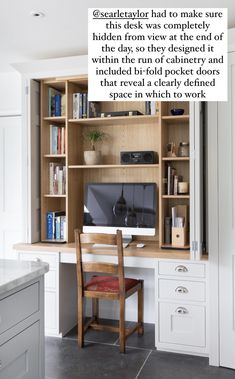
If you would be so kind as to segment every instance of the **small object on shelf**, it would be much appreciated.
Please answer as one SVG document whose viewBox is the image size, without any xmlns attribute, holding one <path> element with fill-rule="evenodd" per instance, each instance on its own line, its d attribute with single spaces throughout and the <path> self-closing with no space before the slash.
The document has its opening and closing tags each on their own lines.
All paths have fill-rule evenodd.
<svg viewBox="0 0 235 379">
<path fill-rule="evenodd" d="M 96 151 L 95 148 L 96 143 L 103 140 L 106 134 L 98 130 L 90 130 L 85 136 L 89 141 L 91 145 L 91 150 L 85 151 L 84 152 L 84 163 L 87 165 L 97 165 L 101 163 L 101 151 Z"/>
<path fill-rule="evenodd" d="M 157 155 L 158 154 L 153 151 L 129 151 L 125 152 L 120 152 L 120 160 L 121 164 L 152 164 L 157 163 L 158 159 Z"/>
<path fill-rule="evenodd" d="M 138 248 L 144 248 L 145 246 L 145 244 L 143 243 L 139 243 L 135 246 Z"/>
<path fill-rule="evenodd" d="M 189 157 L 189 142 L 180 142 L 179 145 L 178 152 L 178 156 L 181 157 Z"/>
<path fill-rule="evenodd" d="M 132 116 L 143 115 L 143 113 L 137 110 L 131 110 L 129 111 L 124 111 L 102 112 L 98 113 L 98 117 L 104 118 L 107 117 L 113 117 L 128 116 Z"/>
<path fill-rule="evenodd" d="M 176 157 L 176 144 L 173 142 L 171 142 L 167 144 L 167 157 Z"/>
<path fill-rule="evenodd" d="M 178 185 L 178 193 L 181 194 L 188 194 L 189 192 L 189 183 L 187 182 L 179 182 Z"/>
<path fill-rule="evenodd" d="M 184 113 L 184 109 L 182 108 L 173 108 L 172 110 L 171 108 L 171 113 L 173 116 L 177 116 L 185 114 Z"/>
</svg>

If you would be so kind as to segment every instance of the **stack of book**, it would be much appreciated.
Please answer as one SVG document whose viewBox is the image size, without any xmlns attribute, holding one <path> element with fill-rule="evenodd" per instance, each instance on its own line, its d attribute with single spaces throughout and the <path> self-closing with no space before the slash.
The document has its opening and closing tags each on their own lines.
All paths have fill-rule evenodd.
<svg viewBox="0 0 235 379">
<path fill-rule="evenodd" d="M 63 211 L 55 211 L 53 212 L 47 212 L 47 216 L 46 214 L 47 220 L 47 224 L 46 222 L 47 228 L 47 240 L 66 241 L 66 219 L 65 212 Z"/>
<path fill-rule="evenodd" d="M 182 181 L 182 176 L 176 174 L 176 169 L 168 165 L 167 168 L 167 189 L 166 194 L 169 195 L 177 195 L 178 193 L 178 183 Z"/>
<path fill-rule="evenodd" d="M 81 93 L 74 93 L 73 96 L 73 119 L 90 118 L 98 117 L 99 109 L 99 104 L 95 102 L 89 102 L 88 99 L 88 94 L 85 92 Z"/>
<path fill-rule="evenodd" d="M 63 126 L 58 126 L 50 125 L 50 154 L 56 154 L 54 155 L 61 154 L 65 154 L 65 127 Z"/>
<path fill-rule="evenodd" d="M 49 87 L 48 90 L 48 116 L 51 117 L 58 117 L 63 116 L 65 115 L 66 105 L 66 99 L 65 94 L 64 94 L 56 89 Z"/>
<path fill-rule="evenodd" d="M 50 195 L 62 195 L 66 194 L 66 167 L 57 163 L 53 162 L 49 162 L 49 191 Z"/>
<path fill-rule="evenodd" d="M 148 115 L 156 115 L 158 111 L 158 105 L 156 101 L 146 101 L 145 104 L 145 114 Z"/>
</svg>

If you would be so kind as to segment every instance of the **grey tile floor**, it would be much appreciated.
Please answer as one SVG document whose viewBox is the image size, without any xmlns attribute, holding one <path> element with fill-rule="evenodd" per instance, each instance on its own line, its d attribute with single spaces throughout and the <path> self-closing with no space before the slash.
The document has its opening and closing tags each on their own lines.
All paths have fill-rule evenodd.
<svg viewBox="0 0 235 379">
<path fill-rule="evenodd" d="M 127 340 L 127 345 L 126 354 L 119 354 L 117 334 L 113 333 L 99 332 L 89 330 L 85 336 L 85 348 L 79 349 L 77 345 L 77 337 L 76 328 L 72 330 L 69 334 L 62 339 L 49 337 L 46 338 L 46 379 L 99 379 L 103 378 L 112 379 L 210 379 L 235 379 L 235 371 L 223 368 L 210 367 L 208 364 L 208 359 L 194 356 L 161 352 L 156 351 L 154 347 L 154 325 L 146 323 L 144 336 L 132 335 Z"/>
</svg>

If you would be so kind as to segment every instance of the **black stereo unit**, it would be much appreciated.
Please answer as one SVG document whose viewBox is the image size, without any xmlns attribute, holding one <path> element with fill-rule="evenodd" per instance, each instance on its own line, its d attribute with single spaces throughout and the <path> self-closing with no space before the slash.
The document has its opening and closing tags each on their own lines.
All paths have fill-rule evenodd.
<svg viewBox="0 0 235 379">
<path fill-rule="evenodd" d="M 121 152 L 120 154 L 120 158 L 121 164 L 150 164 L 159 163 L 155 161 L 158 159 L 157 158 L 157 154 L 153 151 L 132 151 L 128 152 Z"/>
</svg>

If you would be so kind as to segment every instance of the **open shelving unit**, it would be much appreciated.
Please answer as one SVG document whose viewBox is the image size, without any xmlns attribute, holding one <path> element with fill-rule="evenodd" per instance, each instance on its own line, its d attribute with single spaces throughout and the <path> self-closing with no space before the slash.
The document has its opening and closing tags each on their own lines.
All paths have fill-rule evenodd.
<svg viewBox="0 0 235 379">
<path fill-rule="evenodd" d="M 178 205 L 187 205 L 189 210 L 190 200 L 190 193 L 186 194 L 168 195 L 164 186 L 165 181 L 166 183 L 167 171 L 169 165 L 175 168 L 178 175 L 182 176 L 183 181 L 190 183 L 190 156 L 184 157 L 167 157 L 167 144 L 173 142 L 174 142 L 177 148 L 178 148 L 180 142 L 189 142 L 190 138 L 190 127 L 189 123 L 190 119 L 189 110 L 189 102 L 169 103 L 171 102 L 161 102 L 161 158 L 160 170 L 161 182 L 160 190 L 159 225 L 160 225 L 159 242 L 160 246 L 164 248 L 179 248 L 178 246 L 174 246 L 173 244 L 165 243 L 165 231 L 164 229 L 165 217 L 171 217 L 171 208 Z M 184 115 L 176 116 L 171 115 L 171 108 L 184 108 Z M 190 249 L 189 238 L 189 225 L 187 225 L 187 243 L 180 248 L 187 249 Z M 177 150 L 176 153 L 178 155 Z"/>
<path fill-rule="evenodd" d="M 183 176 L 185 180 L 189 181 L 189 165 L 190 157 L 166 157 L 166 144 L 173 140 L 177 144 L 182 141 L 189 141 L 189 103 L 180 103 L 180 108 L 185 107 L 185 114 L 181 116 L 170 116 L 170 103 L 158 103 L 159 112 L 155 115 L 145 115 L 145 102 L 103 102 L 99 103 L 101 112 L 136 110 L 140 111 L 144 115 L 97 118 L 89 118 L 73 119 L 73 93 L 82 92 L 87 92 L 88 82 L 86 75 L 75 78 L 41 80 L 41 240 L 46 240 L 46 214 L 50 211 L 65 211 L 67 220 L 67 242 L 74 242 L 74 228 L 82 228 L 83 218 L 83 196 L 86 183 L 94 182 L 153 182 L 157 184 L 157 210 L 156 235 L 152 237 L 144 237 L 159 243 L 160 247 L 164 247 L 164 218 L 169 214 L 171 206 L 175 204 L 189 204 L 190 195 L 168 195 L 163 192 L 163 185 L 164 171 L 167 164 L 174 164 Z M 83 161 L 83 152 L 88 149 L 88 142 L 84 136 L 88 128 L 98 129 L 106 134 L 106 139 L 97 146 L 102 154 L 102 163 L 98 165 L 85 165 Z M 66 193 L 62 195 L 49 195 L 49 176 L 48 167 L 50 161 L 66 165 Z M 157 151 L 158 159 L 157 163 L 152 164 L 120 165 L 120 151 L 144 151 Z M 48 87 L 62 91 L 66 97 L 66 111 L 64 116 L 56 117 L 48 117 Z M 64 126 L 66 143 L 65 154 L 50 154 L 50 125 Z"/>
</svg>

